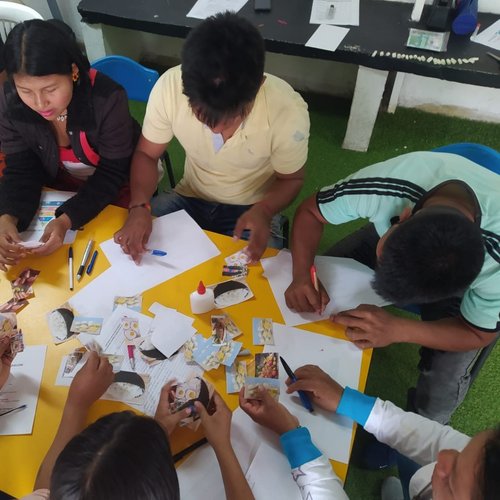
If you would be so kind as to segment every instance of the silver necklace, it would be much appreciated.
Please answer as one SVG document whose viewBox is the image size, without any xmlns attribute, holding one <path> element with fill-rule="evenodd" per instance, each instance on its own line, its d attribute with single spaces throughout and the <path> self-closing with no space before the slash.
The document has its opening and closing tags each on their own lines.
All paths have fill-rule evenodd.
<svg viewBox="0 0 500 500">
<path fill-rule="evenodd" d="M 67 115 L 68 117 L 67 113 L 63 113 L 56 117 L 56 120 L 60 122 L 63 122 L 67 120 Z"/>
</svg>

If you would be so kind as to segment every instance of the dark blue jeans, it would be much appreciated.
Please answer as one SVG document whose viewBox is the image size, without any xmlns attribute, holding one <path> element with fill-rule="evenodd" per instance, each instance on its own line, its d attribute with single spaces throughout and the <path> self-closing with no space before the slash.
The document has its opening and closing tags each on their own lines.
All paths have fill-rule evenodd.
<svg viewBox="0 0 500 500">
<path fill-rule="evenodd" d="M 153 216 L 162 216 L 183 209 L 193 218 L 202 229 L 230 236 L 233 236 L 233 234 L 236 222 L 241 215 L 249 209 L 253 205 L 233 205 L 207 201 L 192 197 L 185 197 L 173 191 L 160 193 L 151 200 L 152 212 Z M 280 221 L 280 214 L 274 216 L 271 222 L 271 234 L 268 246 L 279 248 L 283 248 L 283 239 L 281 235 Z M 245 231 L 243 235 L 243 239 L 249 239 L 249 231 Z"/>
</svg>

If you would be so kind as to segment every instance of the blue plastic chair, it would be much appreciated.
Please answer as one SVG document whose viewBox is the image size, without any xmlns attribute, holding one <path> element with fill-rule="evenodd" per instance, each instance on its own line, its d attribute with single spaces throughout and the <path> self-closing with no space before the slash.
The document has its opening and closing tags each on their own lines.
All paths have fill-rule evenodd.
<svg viewBox="0 0 500 500">
<path fill-rule="evenodd" d="M 147 102 L 151 91 L 159 76 L 158 71 L 147 68 L 127 57 L 116 55 L 111 55 L 95 60 L 91 66 L 95 69 L 105 74 L 117 82 L 125 88 L 129 99 L 143 102 Z"/>
<path fill-rule="evenodd" d="M 128 99 L 143 102 L 147 102 L 152 89 L 154 85 L 159 78 L 159 73 L 155 70 L 147 68 L 127 57 L 116 55 L 111 55 L 95 60 L 90 66 L 106 75 L 121 85 L 127 93 Z M 165 152 L 161 158 L 165 165 L 171 188 L 175 187 L 175 179 L 172 166 L 168 152 Z"/>
<path fill-rule="evenodd" d="M 440 147 L 433 150 L 435 152 L 439 152 L 456 154 L 466 158 L 500 175 L 500 153 L 489 147 L 480 144 L 470 143 L 457 143 Z"/>
<path fill-rule="evenodd" d="M 500 153 L 489 147 L 480 144 L 472 143 L 455 143 L 434 149 L 433 152 L 457 154 L 470 160 L 500 175 Z M 496 339 L 487 346 L 482 349 L 477 358 L 470 372 L 471 384 L 477 376 L 481 368 L 497 342 L 499 336 L 497 335 Z M 420 309 L 417 305 L 411 304 L 403 308 L 418 315 L 420 313 Z"/>
</svg>

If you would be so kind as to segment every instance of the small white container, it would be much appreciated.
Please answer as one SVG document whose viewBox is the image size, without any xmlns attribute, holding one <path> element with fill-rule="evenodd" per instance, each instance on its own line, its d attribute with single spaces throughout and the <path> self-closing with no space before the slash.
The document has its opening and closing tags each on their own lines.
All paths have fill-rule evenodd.
<svg viewBox="0 0 500 500">
<path fill-rule="evenodd" d="M 190 294 L 190 301 L 191 309 L 193 314 L 201 314 L 207 312 L 215 308 L 214 295 L 214 291 L 210 288 L 206 288 L 201 280 L 196 290 Z"/>
</svg>

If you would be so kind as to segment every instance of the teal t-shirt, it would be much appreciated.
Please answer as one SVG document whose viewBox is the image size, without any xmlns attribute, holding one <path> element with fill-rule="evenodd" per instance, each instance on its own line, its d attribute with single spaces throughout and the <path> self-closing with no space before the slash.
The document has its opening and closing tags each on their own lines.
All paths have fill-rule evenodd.
<svg viewBox="0 0 500 500">
<path fill-rule="evenodd" d="M 485 261 L 480 273 L 465 293 L 461 305 L 461 313 L 466 320 L 479 329 L 493 332 L 499 330 L 500 312 L 500 175 L 493 172 L 459 155 L 433 152 L 414 152 L 366 167 L 331 186 L 323 188 L 317 195 L 318 209 L 323 216 L 330 224 L 339 224 L 360 218 L 367 218 L 373 223 L 379 235 L 383 235 L 390 227 L 392 218 L 400 215 L 405 208 L 419 205 L 430 191 L 448 181 L 459 181 L 467 186 L 476 199 L 479 215 L 476 219 L 481 228 L 485 245 Z"/>
</svg>

